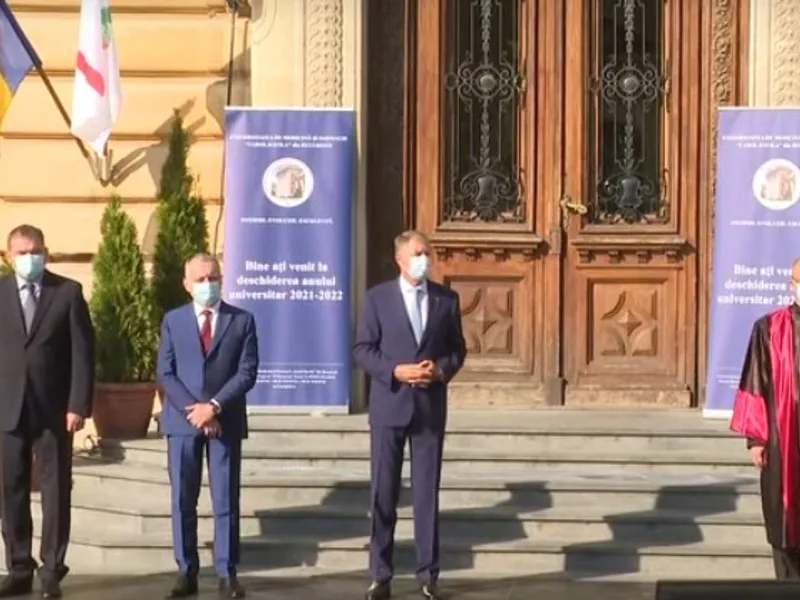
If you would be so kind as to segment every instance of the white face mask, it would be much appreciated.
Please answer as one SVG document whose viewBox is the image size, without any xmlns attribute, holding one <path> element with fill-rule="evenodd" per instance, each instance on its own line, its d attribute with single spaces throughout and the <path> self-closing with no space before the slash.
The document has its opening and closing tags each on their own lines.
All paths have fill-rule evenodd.
<svg viewBox="0 0 800 600">
<path fill-rule="evenodd" d="M 17 274 L 22 278 L 29 281 L 34 280 L 41 276 L 44 270 L 45 263 L 43 254 L 39 254 L 27 253 L 29 254 L 18 255 L 14 261 L 14 268 Z"/>
<path fill-rule="evenodd" d="M 795 285 L 794 288 L 795 301 L 799 304 L 800 304 L 800 285 Z"/>
<path fill-rule="evenodd" d="M 412 256 L 409 261 L 408 274 L 411 278 L 420 281 L 428 278 L 430 268 L 430 258 L 426 255 Z"/>
</svg>

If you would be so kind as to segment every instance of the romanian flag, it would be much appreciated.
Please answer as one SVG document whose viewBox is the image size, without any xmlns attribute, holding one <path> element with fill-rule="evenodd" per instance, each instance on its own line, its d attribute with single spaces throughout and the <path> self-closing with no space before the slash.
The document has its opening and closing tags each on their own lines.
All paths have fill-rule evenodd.
<svg viewBox="0 0 800 600">
<path fill-rule="evenodd" d="M 41 61 L 14 16 L 6 0 L 0 0 L 0 123 L 2 123 L 17 89 L 32 67 L 41 68 Z"/>
</svg>

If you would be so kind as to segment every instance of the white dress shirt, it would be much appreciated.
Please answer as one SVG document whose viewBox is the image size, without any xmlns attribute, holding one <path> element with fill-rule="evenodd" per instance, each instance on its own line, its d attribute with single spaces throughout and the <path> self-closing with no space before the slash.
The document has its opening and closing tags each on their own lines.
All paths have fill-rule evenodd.
<svg viewBox="0 0 800 600">
<path fill-rule="evenodd" d="M 38 301 L 41 296 L 42 278 L 40 277 L 33 281 L 29 281 L 15 274 L 21 306 L 22 305 L 24 306 L 30 292 L 26 286 L 30 285 L 34 285 L 34 298 Z"/>
<path fill-rule="evenodd" d="M 401 276 L 399 282 L 407 314 L 410 322 L 412 322 L 412 312 L 418 290 L 422 291 L 421 308 L 422 332 L 426 329 L 428 317 L 428 294 L 427 281 L 423 280 L 418 286 L 414 286 Z"/>
<path fill-rule="evenodd" d="M 194 310 L 196 315 L 198 326 L 198 330 L 202 332 L 202 328 L 205 320 L 203 313 L 207 311 L 210 312 L 211 330 L 211 336 L 212 340 L 216 331 L 216 326 L 218 318 L 220 301 L 215 304 L 215 305 L 208 307 L 203 306 L 197 303 L 194 303 Z"/>
</svg>

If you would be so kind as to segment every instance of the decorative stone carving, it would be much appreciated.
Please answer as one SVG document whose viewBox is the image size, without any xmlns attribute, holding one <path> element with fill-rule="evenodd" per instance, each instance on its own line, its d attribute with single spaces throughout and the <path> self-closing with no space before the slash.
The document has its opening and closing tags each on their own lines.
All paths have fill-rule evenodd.
<svg viewBox="0 0 800 600">
<path fill-rule="evenodd" d="M 771 49 L 771 61 L 772 65 L 770 99 L 773 106 L 795 106 L 800 104 L 800 38 L 798 34 L 800 30 L 800 0 L 772 0 L 770 45 Z"/>
<path fill-rule="evenodd" d="M 733 37 L 739 32 L 736 26 L 739 0 L 713 0 L 712 21 L 712 65 L 711 80 L 713 84 L 713 94 L 710 118 L 710 133 L 709 137 L 711 165 L 709 176 L 711 211 L 710 219 L 713 239 L 716 193 L 716 162 L 718 127 L 716 107 L 734 104 L 736 98 L 737 74 L 738 68 L 737 43 L 741 43 Z"/>
<path fill-rule="evenodd" d="M 305 104 L 309 106 L 330 107 L 342 107 L 343 99 L 343 0 L 306 0 L 306 32 Z"/>
</svg>

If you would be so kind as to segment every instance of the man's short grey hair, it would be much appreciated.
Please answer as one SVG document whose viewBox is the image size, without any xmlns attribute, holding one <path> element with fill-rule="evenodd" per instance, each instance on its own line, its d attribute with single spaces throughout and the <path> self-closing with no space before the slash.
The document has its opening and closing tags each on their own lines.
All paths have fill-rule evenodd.
<svg viewBox="0 0 800 600">
<path fill-rule="evenodd" d="M 184 272 L 185 276 L 188 276 L 189 268 L 190 264 L 194 262 L 213 263 L 216 267 L 217 271 L 222 271 L 218 259 L 214 255 L 207 253 L 199 253 L 194 255 L 187 260 L 184 265 Z"/>
<path fill-rule="evenodd" d="M 43 231 L 39 228 L 29 224 L 22 224 L 13 228 L 9 233 L 7 237 L 7 247 L 10 247 L 12 240 L 17 237 L 22 237 L 37 243 L 43 247 L 45 244 L 45 239 Z"/>
<path fill-rule="evenodd" d="M 430 246 L 430 240 L 425 234 L 417 230 L 406 230 L 395 237 L 394 242 L 394 249 L 395 253 L 399 252 L 410 242 L 415 239 L 422 241 L 426 246 Z"/>
</svg>

